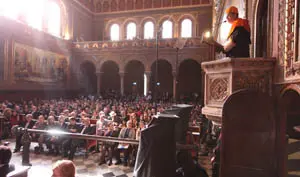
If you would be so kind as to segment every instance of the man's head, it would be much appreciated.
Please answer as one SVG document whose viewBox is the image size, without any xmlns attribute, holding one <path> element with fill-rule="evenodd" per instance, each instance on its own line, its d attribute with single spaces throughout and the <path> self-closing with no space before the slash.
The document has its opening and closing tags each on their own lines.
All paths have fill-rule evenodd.
<svg viewBox="0 0 300 177">
<path fill-rule="evenodd" d="M 227 18 L 228 23 L 233 23 L 238 17 L 238 11 L 237 7 L 233 6 L 229 6 L 231 7 L 227 8 L 225 12 L 227 16 L 226 18 Z"/>
<path fill-rule="evenodd" d="M 75 177 L 75 166 L 73 162 L 69 160 L 60 160 L 56 162 L 53 166 L 53 173 L 52 177 Z"/>
<path fill-rule="evenodd" d="M 31 121 L 33 116 L 31 115 L 33 114 L 28 114 L 26 115 L 26 119 L 29 123 Z"/>
<path fill-rule="evenodd" d="M 9 164 L 12 154 L 11 149 L 9 147 L 5 146 L 0 146 L 0 164 Z"/>
</svg>

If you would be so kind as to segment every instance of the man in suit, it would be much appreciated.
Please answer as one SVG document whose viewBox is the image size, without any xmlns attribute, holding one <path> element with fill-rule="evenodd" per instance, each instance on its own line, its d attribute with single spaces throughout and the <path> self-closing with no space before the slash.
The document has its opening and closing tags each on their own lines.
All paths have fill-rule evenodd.
<svg viewBox="0 0 300 177">
<path fill-rule="evenodd" d="M 26 121 L 20 121 L 19 126 L 20 127 L 22 127 L 26 129 L 32 129 L 35 124 L 35 121 L 32 120 L 33 117 L 32 114 L 27 114 L 26 117 Z M 21 139 L 23 135 L 23 133 L 18 133 L 16 136 L 16 143 L 14 151 L 14 153 L 19 152 L 22 145 L 21 144 Z"/>
<path fill-rule="evenodd" d="M 76 124 L 76 119 L 75 117 L 71 117 L 70 119 L 70 123 L 67 127 L 66 131 L 72 133 L 77 133 L 81 132 L 82 127 L 78 124 Z M 65 140 L 64 138 L 62 145 L 63 153 L 63 157 L 68 157 L 68 151 L 70 150 L 71 142 L 72 144 L 72 139 L 70 138 L 66 138 Z"/>
<path fill-rule="evenodd" d="M 88 118 L 84 118 L 83 121 L 84 126 L 81 131 L 80 134 L 95 135 L 96 131 L 96 127 L 95 126 L 91 126 L 90 123 L 90 119 Z M 73 139 L 71 145 L 71 147 L 69 156 L 69 160 L 73 160 L 75 152 L 77 147 L 86 145 L 87 141 L 83 139 Z"/>
<path fill-rule="evenodd" d="M 135 139 L 135 134 L 136 136 L 135 129 L 133 127 L 133 122 L 129 120 L 126 124 L 126 127 L 122 128 L 119 135 L 119 138 Z M 120 159 L 120 151 L 123 150 L 124 152 L 124 163 L 123 161 L 124 166 L 127 166 L 128 157 L 132 150 L 132 146 L 128 144 L 121 144 L 121 142 L 118 146 L 118 149 L 116 153 L 117 163 L 115 164 L 119 164 L 121 162 Z"/>
<path fill-rule="evenodd" d="M 3 177 L 1 176 L 6 176 L 7 174 L 15 169 L 14 165 L 10 164 L 10 160 L 11 160 L 12 153 L 10 148 L 6 146 L 0 146 L 0 176 Z"/>
<path fill-rule="evenodd" d="M 101 146 L 100 147 L 100 160 L 99 165 L 101 165 L 105 163 L 105 155 L 107 151 L 108 153 L 108 166 L 112 165 L 112 161 L 113 153 L 115 150 L 117 146 L 117 143 L 113 142 L 106 142 Z M 119 133 L 117 126 L 116 127 L 115 129 L 114 124 L 115 123 L 111 122 L 108 125 L 108 129 L 109 130 L 105 131 L 104 136 L 114 137 L 118 137 Z"/>
</svg>

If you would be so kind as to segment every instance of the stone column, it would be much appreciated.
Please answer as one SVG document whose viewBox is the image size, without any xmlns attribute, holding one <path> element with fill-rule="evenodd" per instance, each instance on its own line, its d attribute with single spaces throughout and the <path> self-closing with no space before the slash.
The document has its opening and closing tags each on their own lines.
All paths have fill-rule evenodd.
<svg viewBox="0 0 300 177">
<path fill-rule="evenodd" d="M 101 79 L 103 72 L 98 72 L 97 74 L 96 72 L 97 78 L 97 94 L 100 95 L 101 89 Z"/>
<path fill-rule="evenodd" d="M 122 97 L 124 94 L 124 79 L 125 73 L 123 72 L 119 72 L 120 78 L 120 90 Z"/>
<path fill-rule="evenodd" d="M 172 72 L 173 78 L 173 98 L 175 102 L 176 99 L 177 85 L 177 72 L 175 71 Z"/>
<path fill-rule="evenodd" d="M 149 92 L 150 88 L 150 83 L 151 71 L 145 71 L 146 79 L 147 77 L 146 90 L 146 96 Z"/>
</svg>

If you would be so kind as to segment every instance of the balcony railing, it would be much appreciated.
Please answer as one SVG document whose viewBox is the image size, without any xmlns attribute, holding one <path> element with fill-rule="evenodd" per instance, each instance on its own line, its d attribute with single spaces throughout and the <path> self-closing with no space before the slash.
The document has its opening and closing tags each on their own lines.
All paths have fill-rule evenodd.
<svg viewBox="0 0 300 177">
<path fill-rule="evenodd" d="M 202 43 L 201 38 L 197 37 L 193 38 L 179 38 L 163 39 L 159 39 L 156 43 L 156 39 L 139 39 L 133 40 L 111 41 L 94 41 L 74 42 L 73 45 L 73 49 L 86 49 L 91 50 L 120 49 L 128 48 L 141 49 L 154 48 L 158 45 L 159 48 L 194 48 L 205 47 L 206 45 Z"/>
</svg>

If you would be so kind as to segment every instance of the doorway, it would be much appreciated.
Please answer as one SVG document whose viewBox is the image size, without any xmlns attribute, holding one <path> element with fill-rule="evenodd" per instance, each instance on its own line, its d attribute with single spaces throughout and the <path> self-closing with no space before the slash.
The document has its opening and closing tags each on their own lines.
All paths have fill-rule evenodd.
<svg viewBox="0 0 300 177">
<path fill-rule="evenodd" d="M 287 177 L 300 177 L 300 132 L 296 132 L 294 128 L 295 126 L 299 126 L 300 124 L 300 96 L 298 92 L 294 90 L 291 89 L 286 91 L 283 95 L 281 99 L 282 101 L 282 106 L 284 106 L 284 110 L 283 117 L 281 117 L 284 125 L 285 122 L 284 130 L 285 128 L 285 130 L 281 132 L 286 134 L 288 139 L 287 141 L 286 154 L 285 153 L 283 157 L 287 159 L 286 166 L 287 169 L 282 171 L 287 171 Z"/>
<path fill-rule="evenodd" d="M 268 53 L 268 7 L 269 1 L 267 0 L 260 0 L 258 3 L 257 9 L 257 13 L 256 30 L 255 28 L 256 32 L 255 41 L 256 42 L 255 47 L 255 57 L 267 57 Z"/>
<path fill-rule="evenodd" d="M 83 82 L 82 87 L 83 85 L 83 90 L 84 94 L 96 94 L 97 92 L 97 79 L 96 72 L 95 74 L 96 69 L 93 63 L 89 62 L 90 61 L 86 61 L 80 65 L 80 70 L 83 78 L 81 78 L 82 82 Z"/>
</svg>

